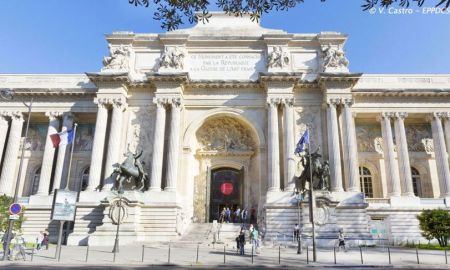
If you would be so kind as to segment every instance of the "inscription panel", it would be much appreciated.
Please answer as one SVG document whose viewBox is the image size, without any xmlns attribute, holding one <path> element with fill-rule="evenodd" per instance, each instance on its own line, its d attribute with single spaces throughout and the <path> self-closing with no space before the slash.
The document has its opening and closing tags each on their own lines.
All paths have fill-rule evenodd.
<svg viewBox="0 0 450 270">
<path fill-rule="evenodd" d="M 194 80 L 250 80 L 254 81 L 258 80 L 259 72 L 266 71 L 265 60 L 262 53 L 193 53 L 191 52 L 188 57 L 189 71 L 190 78 Z"/>
</svg>

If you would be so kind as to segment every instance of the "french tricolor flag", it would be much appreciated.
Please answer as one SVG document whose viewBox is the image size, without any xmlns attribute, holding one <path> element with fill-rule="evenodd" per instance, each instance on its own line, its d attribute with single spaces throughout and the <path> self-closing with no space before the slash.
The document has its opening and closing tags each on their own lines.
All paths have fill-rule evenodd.
<svg viewBox="0 0 450 270">
<path fill-rule="evenodd" d="M 51 134 L 50 137 L 52 141 L 54 148 L 59 147 L 57 146 L 72 144 L 74 140 L 74 130 L 72 129 L 70 130 L 66 130 L 59 133 Z"/>
</svg>

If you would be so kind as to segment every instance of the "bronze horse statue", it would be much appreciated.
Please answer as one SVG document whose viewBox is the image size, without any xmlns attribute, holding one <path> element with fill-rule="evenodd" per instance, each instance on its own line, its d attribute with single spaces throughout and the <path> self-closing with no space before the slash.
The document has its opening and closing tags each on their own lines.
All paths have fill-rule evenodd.
<svg viewBox="0 0 450 270">
<path fill-rule="evenodd" d="M 113 190 L 117 190 L 119 191 L 123 190 L 123 182 L 126 180 L 129 184 L 133 178 L 135 184 L 134 188 L 140 191 L 148 189 L 148 174 L 144 170 L 143 164 L 139 158 L 142 154 L 142 150 L 138 153 L 133 154 L 128 148 L 127 153 L 123 155 L 127 158 L 112 172 L 111 177 L 115 180 Z"/>
<path fill-rule="evenodd" d="M 296 185 L 302 193 L 306 190 L 306 182 L 309 182 L 311 187 L 311 173 L 310 169 L 312 168 L 312 186 L 314 190 L 329 190 L 329 178 L 330 174 L 328 161 L 321 162 L 320 158 L 323 157 L 318 153 L 320 148 L 311 154 L 311 158 L 309 158 L 309 149 L 305 149 L 305 155 L 302 156 L 300 161 L 304 169 L 302 173 L 299 177 L 296 177 Z M 311 162 L 312 165 L 310 165 L 310 160 Z"/>
</svg>

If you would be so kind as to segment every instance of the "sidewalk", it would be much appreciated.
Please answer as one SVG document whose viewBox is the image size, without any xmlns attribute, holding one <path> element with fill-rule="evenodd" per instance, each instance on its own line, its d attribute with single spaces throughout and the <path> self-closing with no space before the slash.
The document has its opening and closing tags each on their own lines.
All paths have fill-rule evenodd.
<svg viewBox="0 0 450 270">
<path fill-rule="evenodd" d="M 260 254 L 254 254 L 252 264 L 251 245 L 246 246 L 246 256 L 238 256 L 233 246 L 225 246 L 225 257 L 223 245 L 199 245 L 198 260 L 197 262 L 197 245 L 190 243 L 172 243 L 169 250 L 168 244 L 158 244 L 146 245 L 142 254 L 142 245 L 120 246 L 120 252 L 116 254 L 115 262 L 111 247 L 89 247 L 89 254 L 86 262 L 87 247 L 79 246 L 63 246 L 60 263 L 54 258 L 56 247 L 51 247 L 47 250 L 36 251 L 31 262 L 31 250 L 27 250 L 28 254 L 27 261 L 10 261 L 0 262 L 0 269 L 47 269 L 70 268 L 96 269 L 97 266 L 109 269 L 141 269 L 141 267 L 175 265 L 181 268 L 185 267 L 214 268 L 229 268 L 243 267 L 250 268 L 285 268 L 307 266 L 322 268 L 354 268 L 367 267 L 384 269 L 389 268 L 420 268 L 449 269 L 450 265 L 446 264 L 444 251 L 428 250 L 419 250 L 419 265 L 417 261 L 416 249 L 391 248 L 391 264 L 389 264 L 388 248 L 362 248 L 363 263 L 361 263 L 361 254 L 359 248 L 354 248 L 346 252 L 336 252 L 336 265 L 334 261 L 334 253 L 332 249 L 319 249 L 317 253 L 317 262 L 312 263 L 312 253 L 310 247 L 308 263 L 306 249 L 302 254 L 298 254 L 295 247 L 262 247 Z"/>
</svg>

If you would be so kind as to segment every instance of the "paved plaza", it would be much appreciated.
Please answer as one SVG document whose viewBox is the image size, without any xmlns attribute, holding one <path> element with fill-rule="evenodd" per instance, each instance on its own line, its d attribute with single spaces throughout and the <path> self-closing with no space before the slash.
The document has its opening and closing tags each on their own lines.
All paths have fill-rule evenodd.
<svg viewBox="0 0 450 270">
<path fill-rule="evenodd" d="M 374 248 L 364 248 L 354 247 L 345 252 L 337 252 L 335 265 L 333 249 L 319 249 L 317 255 L 317 262 L 313 263 L 311 250 L 308 255 L 304 249 L 303 254 L 298 254 L 295 246 L 262 247 L 260 254 L 254 254 L 252 264 L 251 245 L 247 247 L 245 256 L 236 255 L 235 247 L 227 246 L 221 245 L 209 245 L 203 244 L 199 245 L 188 243 L 171 243 L 169 252 L 169 243 L 145 245 L 143 250 L 142 245 L 120 246 L 120 252 L 116 254 L 115 262 L 111 247 L 95 247 L 77 246 L 63 246 L 60 261 L 55 258 L 55 247 L 51 246 L 48 250 L 39 250 L 32 256 L 32 249 L 27 250 L 26 262 L 21 260 L 0 262 L 0 269 L 80 269 L 145 269 L 150 267 L 161 268 L 172 266 L 177 269 L 190 268 L 234 268 L 238 267 L 253 268 L 296 268 L 300 267 L 331 268 L 350 268 L 355 269 L 368 267 L 377 269 L 394 268 L 448 269 L 444 251 L 432 250 L 418 250 L 419 263 L 418 264 L 416 250 L 390 247 L 391 264 L 389 264 L 389 256 L 388 249 L 380 247 Z"/>
</svg>

